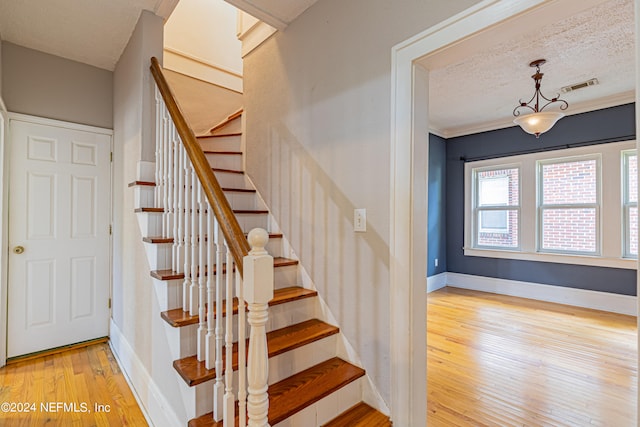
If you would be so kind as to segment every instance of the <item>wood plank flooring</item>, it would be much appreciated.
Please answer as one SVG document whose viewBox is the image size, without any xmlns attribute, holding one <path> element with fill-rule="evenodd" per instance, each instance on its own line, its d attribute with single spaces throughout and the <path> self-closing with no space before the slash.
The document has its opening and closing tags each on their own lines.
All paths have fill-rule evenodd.
<svg viewBox="0 0 640 427">
<path fill-rule="evenodd" d="M 4 427 L 75 426 L 79 427 L 146 426 L 148 425 L 107 343 L 101 343 L 82 348 L 70 350 L 30 360 L 22 361 L 0 368 L 0 425 Z"/>
<path fill-rule="evenodd" d="M 637 358 L 636 318 L 632 317 L 556 304 L 452 288 L 445 288 L 427 295 L 427 316 L 428 427 L 451 426 L 468 427 L 521 426 L 595 426 L 636 427 Z"/>
</svg>

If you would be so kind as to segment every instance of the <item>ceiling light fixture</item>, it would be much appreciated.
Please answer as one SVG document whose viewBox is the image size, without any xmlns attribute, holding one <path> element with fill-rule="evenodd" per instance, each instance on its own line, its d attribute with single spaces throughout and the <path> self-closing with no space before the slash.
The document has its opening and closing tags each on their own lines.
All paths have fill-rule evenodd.
<svg viewBox="0 0 640 427">
<path fill-rule="evenodd" d="M 552 111 L 542 112 L 546 107 L 557 102 L 560 103 L 560 110 L 566 110 L 569 104 L 564 100 L 559 99 L 559 96 L 551 99 L 544 96 L 540 91 L 541 82 L 543 75 L 540 71 L 540 66 L 547 62 L 545 59 L 539 59 L 530 63 L 529 65 L 536 68 L 536 73 L 531 76 L 535 82 L 535 92 L 528 102 L 519 101 L 520 103 L 513 111 L 513 115 L 517 117 L 513 122 L 517 124 L 526 132 L 535 135 L 537 139 L 540 134 L 550 130 L 557 121 L 565 115 L 557 111 Z M 532 113 L 521 116 L 521 108 L 526 109 L 530 109 Z M 544 103 L 542 106 L 541 101 Z"/>
</svg>

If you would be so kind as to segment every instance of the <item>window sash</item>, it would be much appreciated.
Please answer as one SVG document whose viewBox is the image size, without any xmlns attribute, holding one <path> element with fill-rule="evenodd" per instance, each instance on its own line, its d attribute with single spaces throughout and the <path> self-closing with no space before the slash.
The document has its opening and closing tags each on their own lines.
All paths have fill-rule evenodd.
<svg viewBox="0 0 640 427">
<path fill-rule="evenodd" d="M 631 217 L 630 210 L 636 208 L 637 212 L 638 201 L 632 202 L 629 199 L 629 190 L 630 180 L 629 161 L 630 157 L 638 156 L 636 148 L 631 150 L 624 150 L 621 152 L 622 156 L 622 165 L 623 169 L 622 184 L 622 197 L 623 227 L 622 231 L 623 239 L 623 257 L 625 258 L 638 259 L 638 253 L 632 253 L 631 244 Z"/>
<path fill-rule="evenodd" d="M 538 184 L 537 199 L 538 208 L 536 214 L 537 229 L 536 250 L 540 253 L 549 253 L 578 255 L 601 256 L 601 217 L 600 213 L 601 203 L 601 187 L 602 183 L 601 168 L 601 156 L 598 152 L 597 154 L 578 156 L 562 157 L 537 161 L 536 174 L 536 179 Z M 595 160 L 596 169 L 595 186 L 595 203 L 584 203 L 580 202 L 572 203 L 549 203 L 543 204 L 544 196 L 544 166 L 566 163 L 591 161 Z M 593 251 L 544 248 L 545 235 L 544 212 L 548 210 L 577 210 L 580 209 L 595 209 L 594 229 L 595 239 L 595 247 Z"/>
</svg>

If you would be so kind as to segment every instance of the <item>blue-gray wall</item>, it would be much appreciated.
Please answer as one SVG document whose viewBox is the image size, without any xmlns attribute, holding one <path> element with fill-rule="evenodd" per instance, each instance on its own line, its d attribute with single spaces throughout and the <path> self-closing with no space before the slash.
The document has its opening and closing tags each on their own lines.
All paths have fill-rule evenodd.
<svg viewBox="0 0 640 427">
<path fill-rule="evenodd" d="M 428 192 L 428 254 L 427 275 L 428 277 L 448 271 L 447 270 L 446 219 L 446 140 L 436 135 L 429 135 Z M 435 259 L 438 259 L 438 267 L 435 266 Z"/>
<path fill-rule="evenodd" d="M 566 117 L 559 121 L 553 128 L 538 139 L 516 127 L 448 139 L 446 143 L 446 210 L 443 216 L 433 219 L 436 223 L 431 225 L 431 197 L 430 193 L 429 253 L 430 261 L 429 272 L 433 263 L 431 256 L 432 245 L 439 248 L 443 241 L 431 242 L 432 238 L 443 239 L 440 235 L 432 235 L 431 230 L 446 225 L 446 259 L 447 271 L 452 272 L 600 291 L 636 296 L 636 270 L 501 259 L 463 256 L 464 230 L 464 163 L 461 157 L 469 159 L 512 155 L 522 151 L 565 148 L 569 145 L 576 145 L 623 141 L 635 138 L 635 109 L 633 103 L 620 106 Z M 430 172 L 429 190 L 436 184 L 431 182 L 432 176 Z"/>
</svg>

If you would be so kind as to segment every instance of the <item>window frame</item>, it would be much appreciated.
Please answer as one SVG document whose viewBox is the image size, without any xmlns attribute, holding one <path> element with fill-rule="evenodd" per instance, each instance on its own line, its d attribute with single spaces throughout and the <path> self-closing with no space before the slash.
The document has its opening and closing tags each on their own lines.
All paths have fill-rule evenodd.
<svg viewBox="0 0 640 427">
<path fill-rule="evenodd" d="M 520 250 L 520 221 L 521 215 L 520 211 L 521 207 L 521 173 L 519 164 L 509 164 L 496 167 L 491 166 L 472 169 L 473 179 L 473 192 L 472 196 L 473 204 L 473 211 L 472 228 L 474 229 L 472 242 L 474 248 L 479 249 L 496 249 L 501 250 L 516 251 Z M 478 178 L 478 173 L 500 170 L 506 170 L 509 169 L 517 169 L 518 173 L 518 205 L 502 204 L 479 206 L 480 182 Z M 485 212 L 510 211 L 513 210 L 517 212 L 518 235 L 517 237 L 518 245 L 513 247 L 494 245 L 482 245 L 478 243 L 478 234 L 482 231 L 480 223 L 480 212 Z M 491 231 L 491 233 L 504 234 L 508 234 L 510 228 L 507 213 L 507 224 L 506 231 Z M 508 176 L 504 176 L 508 181 Z"/>
<path fill-rule="evenodd" d="M 623 258 L 638 260 L 638 254 L 631 253 L 630 218 L 630 210 L 635 207 L 637 212 L 638 204 L 636 196 L 636 202 L 630 202 L 628 197 L 629 191 L 629 157 L 636 156 L 636 165 L 637 163 L 637 149 L 630 149 L 626 150 L 621 150 L 622 174 L 622 192 L 621 196 L 622 206 L 622 220 Z M 636 181 L 638 178 L 636 175 Z"/>
<path fill-rule="evenodd" d="M 562 148 L 474 161 L 465 161 L 463 166 L 464 170 L 464 217 L 463 254 L 467 256 L 584 265 L 629 269 L 637 269 L 637 260 L 623 257 L 623 245 L 622 226 L 623 216 L 621 199 L 622 189 L 622 172 L 621 151 L 637 148 L 635 140 L 622 141 L 568 148 Z M 600 221 L 601 249 L 599 256 L 580 254 L 541 252 L 537 250 L 538 223 L 537 216 L 537 194 L 536 161 L 543 160 L 596 154 L 602 154 L 601 173 L 601 189 L 608 189 L 600 192 L 601 198 Z M 473 238 L 475 231 L 473 224 L 472 175 L 472 168 L 492 167 L 498 169 L 514 166 L 520 165 L 519 181 L 520 189 L 519 238 L 519 250 L 496 248 L 473 247 Z"/>
<path fill-rule="evenodd" d="M 537 214 L 537 231 L 536 250 L 540 253 L 546 253 L 576 255 L 597 256 L 601 256 L 601 243 L 602 237 L 601 233 L 602 179 L 602 155 L 599 153 L 578 156 L 560 157 L 536 161 L 537 203 L 536 216 Z M 596 201 L 593 203 L 580 203 L 544 204 L 544 181 L 543 170 L 544 166 L 565 163 L 588 161 L 594 160 L 596 164 Z M 595 251 L 589 251 L 569 250 L 557 249 L 546 249 L 543 247 L 544 235 L 543 219 L 545 210 L 557 210 L 560 209 L 595 209 Z"/>
</svg>

